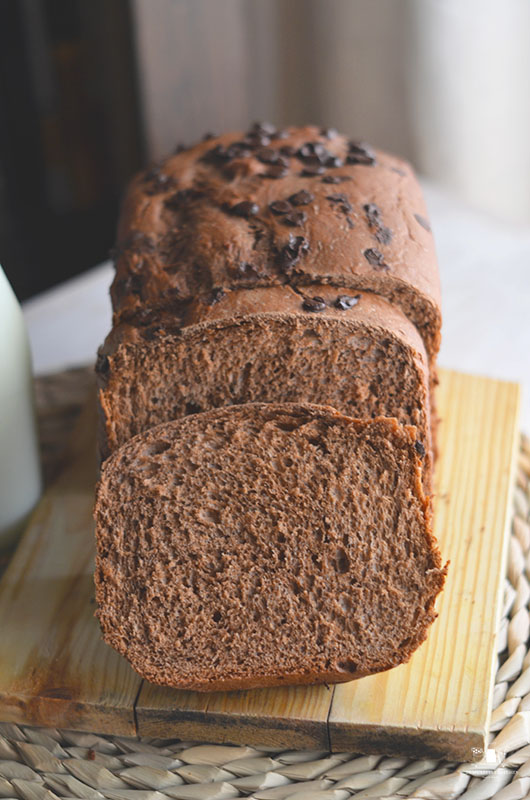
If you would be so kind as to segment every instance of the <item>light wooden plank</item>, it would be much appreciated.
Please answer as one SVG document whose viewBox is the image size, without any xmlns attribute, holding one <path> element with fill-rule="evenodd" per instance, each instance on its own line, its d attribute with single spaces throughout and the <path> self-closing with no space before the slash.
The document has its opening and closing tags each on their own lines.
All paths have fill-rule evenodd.
<svg viewBox="0 0 530 800">
<path fill-rule="evenodd" d="M 335 750 L 362 748 L 363 752 L 389 751 L 412 756 L 446 755 L 464 760 L 481 757 L 488 728 L 494 675 L 495 643 L 504 575 L 518 430 L 519 388 L 514 384 L 442 371 L 438 400 L 442 420 L 439 445 L 440 453 L 436 476 L 435 529 L 444 556 L 450 563 L 446 587 L 438 603 L 439 615 L 426 641 L 407 664 L 386 673 L 336 687 L 329 720 L 331 744 Z"/>
<path fill-rule="evenodd" d="M 327 723 L 334 687 L 316 686 L 286 687 L 237 692 L 196 693 L 163 689 L 144 682 L 136 706 L 138 731 L 141 736 L 152 736 L 173 735 L 181 738 L 220 743 L 231 742 L 239 744 L 274 746 L 301 749 L 328 749 L 329 745 Z"/>
<path fill-rule="evenodd" d="M 79 422 L 67 468 L 57 483 L 46 493 L 37 507 L 14 557 L 0 584 L 0 720 L 134 735 L 135 731 L 134 703 L 141 681 L 124 660 L 102 642 L 94 612 L 93 564 L 94 540 L 92 513 L 96 467 L 94 402 Z"/>
</svg>

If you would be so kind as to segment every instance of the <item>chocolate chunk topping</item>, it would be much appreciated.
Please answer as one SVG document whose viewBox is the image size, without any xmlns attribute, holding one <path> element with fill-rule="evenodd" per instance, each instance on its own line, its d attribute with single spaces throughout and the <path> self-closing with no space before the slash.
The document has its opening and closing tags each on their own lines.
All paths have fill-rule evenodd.
<svg viewBox="0 0 530 800">
<path fill-rule="evenodd" d="M 422 216 L 418 214 L 414 214 L 414 216 L 417 221 L 426 231 L 431 232 L 431 227 L 427 219 L 426 219 Z"/>
<path fill-rule="evenodd" d="M 280 265 L 284 270 L 289 271 L 309 249 L 309 241 L 303 236 L 295 236 L 291 233 L 289 236 L 289 242 L 279 251 L 279 261 Z"/>
<path fill-rule="evenodd" d="M 307 214 L 303 211 L 292 211 L 285 215 L 282 220 L 284 223 L 293 226 L 298 226 L 303 224 L 307 219 Z"/>
<path fill-rule="evenodd" d="M 312 177 L 320 175 L 324 173 L 325 169 L 321 164 L 307 164 L 304 168 L 300 174 L 306 177 Z"/>
<path fill-rule="evenodd" d="M 338 135 L 338 131 L 334 128 L 322 128 L 320 132 L 324 136 L 328 139 L 332 139 L 337 137 Z"/>
<path fill-rule="evenodd" d="M 262 274 L 258 267 L 248 262 L 240 262 L 237 266 L 237 272 L 239 277 L 252 279 L 255 280 Z"/>
<path fill-rule="evenodd" d="M 375 233 L 375 237 L 380 244 L 387 245 L 391 242 L 393 235 L 392 231 L 387 227 L 382 225 L 378 227 Z"/>
<path fill-rule="evenodd" d="M 350 141 L 348 147 L 348 153 L 346 161 L 350 164 L 359 164 L 373 166 L 376 162 L 375 154 L 368 144 Z"/>
<path fill-rule="evenodd" d="M 331 203 L 336 205 L 343 213 L 347 214 L 353 210 L 353 207 L 350 202 L 348 198 L 345 194 L 341 193 L 336 193 L 325 197 Z"/>
<path fill-rule="evenodd" d="M 285 200 L 277 200 L 270 204 L 269 208 L 272 213 L 276 215 L 281 215 L 286 214 L 293 210 L 290 202 Z"/>
<path fill-rule="evenodd" d="M 355 225 L 351 217 L 350 216 L 346 216 L 346 221 L 350 229 L 354 229 Z"/>
<path fill-rule="evenodd" d="M 243 201 L 238 203 L 230 208 L 230 212 L 235 215 L 246 218 L 250 217 L 255 216 L 259 213 L 259 206 L 255 203 L 251 201 Z"/>
<path fill-rule="evenodd" d="M 208 296 L 206 303 L 211 306 L 217 303 L 225 297 L 226 293 L 222 287 L 217 287 L 212 290 Z"/>
<path fill-rule="evenodd" d="M 262 173 L 262 177 L 274 179 L 278 179 L 284 177 L 288 174 L 288 168 L 281 163 L 277 163 L 270 166 L 266 172 Z"/>
<path fill-rule="evenodd" d="M 423 444 L 419 441 L 415 441 L 415 442 L 414 446 L 417 453 L 423 458 L 425 455 L 425 448 Z"/>
<path fill-rule="evenodd" d="M 290 145 L 284 145 L 280 147 L 280 153 L 285 156 L 288 157 L 293 157 L 296 153 L 296 149 L 294 146 Z"/>
<path fill-rule="evenodd" d="M 216 138 L 217 134 L 216 134 L 212 132 L 206 132 L 203 137 L 203 141 L 207 141 L 211 139 Z"/>
<path fill-rule="evenodd" d="M 187 203 L 202 196 L 204 194 L 200 191 L 192 188 L 187 188 L 174 193 L 164 200 L 164 204 L 169 208 L 178 208 Z"/>
<path fill-rule="evenodd" d="M 202 156 L 202 160 L 213 163 L 225 162 L 230 160 L 231 156 L 228 152 L 227 148 L 221 144 L 217 144 L 215 147 L 208 151 Z"/>
<path fill-rule="evenodd" d="M 108 356 L 100 352 L 98 352 L 96 363 L 96 372 L 102 375 L 107 375 L 110 369 L 110 364 Z"/>
<path fill-rule="evenodd" d="M 325 166 L 329 168 L 337 168 L 342 167 L 344 163 L 342 159 L 336 156 L 330 156 L 326 159 L 325 164 Z"/>
<path fill-rule="evenodd" d="M 364 255 L 367 260 L 373 267 L 384 270 L 390 269 L 384 260 L 384 255 L 377 249 L 370 248 L 364 251 Z"/>
<path fill-rule="evenodd" d="M 305 205 L 310 203 L 314 201 L 314 195 L 304 189 L 290 196 L 289 199 L 290 203 L 295 206 Z"/>
<path fill-rule="evenodd" d="M 339 184 L 343 182 L 352 180 L 350 176 L 338 175 L 325 175 L 321 180 L 322 183 L 333 184 Z"/>
<path fill-rule="evenodd" d="M 377 227 L 381 224 L 380 209 L 375 203 L 369 203 L 362 206 L 365 213 L 367 221 L 370 227 Z"/>
<path fill-rule="evenodd" d="M 313 312 L 318 312 L 326 310 L 326 302 L 321 296 L 315 296 L 311 298 L 305 298 L 302 304 L 302 308 L 306 311 Z"/>
<path fill-rule="evenodd" d="M 354 296 L 344 295 L 339 296 L 335 302 L 334 305 L 337 309 L 342 310 L 346 310 L 350 309 L 356 305 L 362 297 L 359 294 Z"/>
<path fill-rule="evenodd" d="M 276 135 L 277 131 L 276 127 L 272 124 L 265 121 L 255 122 L 252 126 L 249 131 L 250 136 L 254 135 L 274 137 Z"/>
<path fill-rule="evenodd" d="M 382 224 L 380 208 L 375 203 L 370 203 L 363 206 L 369 227 L 374 230 L 375 237 L 379 243 L 387 245 L 391 242 L 393 234 L 391 230 Z"/>
<path fill-rule="evenodd" d="M 277 162 L 279 158 L 279 152 L 271 148 L 263 148 L 257 152 L 256 156 L 260 162 L 267 164 L 273 164 Z"/>
</svg>

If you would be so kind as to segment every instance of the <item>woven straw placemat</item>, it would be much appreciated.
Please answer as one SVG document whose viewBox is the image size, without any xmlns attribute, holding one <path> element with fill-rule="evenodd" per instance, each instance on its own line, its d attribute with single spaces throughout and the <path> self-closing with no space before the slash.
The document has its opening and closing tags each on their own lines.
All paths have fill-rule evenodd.
<svg viewBox="0 0 530 800">
<path fill-rule="evenodd" d="M 530 800 L 530 653 L 527 646 L 530 630 L 530 441 L 522 435 L 500 633 L 489 750 L 483 762 L 462 764 L 430 759 L 413 759 L 346 753 L 331 754 L 323 751 L 278 751 L 273 748 L 209 745 L 173 740 L 142 740 L 0 723 L 0 798 L 22 798 L 26 800 L 54 800 L 58 798 L 80 798 L 84 800 L 182 800 L 248 797 L 258 800 L 341 800 L 369 798 L 422 798 L 426 800 L 450 800 L 455 797 L 470 800 Z M 45 475 L 48 481 L 60 470 L 61 453 L 92 382 L 91 370 L 82 369 L 40 379 L 36 383 L 40 434 Z"/>
</svg>

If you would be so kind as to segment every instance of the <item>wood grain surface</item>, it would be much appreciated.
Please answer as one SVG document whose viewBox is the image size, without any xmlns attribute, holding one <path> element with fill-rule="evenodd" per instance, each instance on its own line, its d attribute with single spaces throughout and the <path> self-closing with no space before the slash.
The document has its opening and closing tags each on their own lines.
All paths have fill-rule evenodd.
<svg viewBox="0 0 530 800">
<path fill-rule="evenodd" d="M 299 687 L 205 694 L 163 689 L 141 681 L 124 660 L 101 641 L 94 613 L 92 581 L 93 527 L 91 516 L 95 475 L 94 414 L 88 409 L 75 432 L 66 470 L 44 496 L 0 585 L 0 719 L 117 734 L 174 737 L 207 741 L 276 745 L 280 747 L 370 751 L 401 755 L 445 756 L 465 760 L 480 758 L 489 720 L 495 658 L 495 639 L 505 567 L 505 555 L 518 427 L 519 393 L 518 385 L 443 371 L 438 399 L 442 419 L 436 481 L 435 528 L 444 558 L 451 560 L 446 588 L 438 604 L 439 615 L 426 641 L 407 664 L 383 674 L 333 687 Z"/>
</svg>

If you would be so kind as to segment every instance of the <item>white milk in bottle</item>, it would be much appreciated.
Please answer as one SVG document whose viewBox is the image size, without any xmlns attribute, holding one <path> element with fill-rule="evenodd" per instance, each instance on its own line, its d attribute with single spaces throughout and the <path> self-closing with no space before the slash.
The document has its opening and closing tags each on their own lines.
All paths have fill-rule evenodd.
<svg viewBox="0 0 530 800">
<path fill-rule="evenodd" d="M 34 409 L 31 358 L 27 334 L 21 308 L 0 266 L 0 550 L 11 544 L 19 531 L 28 513 L 36 503 L 41 490 L 41 477 Z"/>
</svg>

